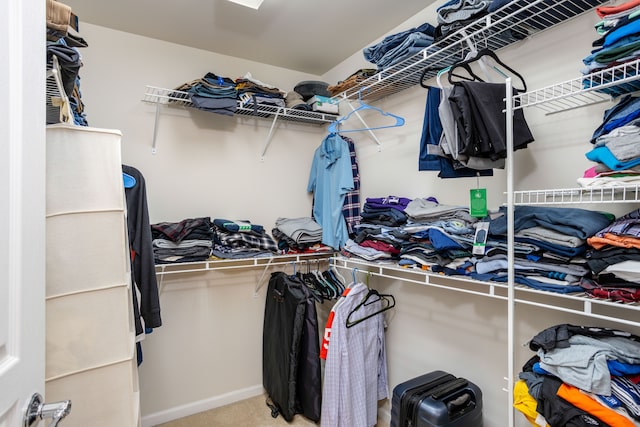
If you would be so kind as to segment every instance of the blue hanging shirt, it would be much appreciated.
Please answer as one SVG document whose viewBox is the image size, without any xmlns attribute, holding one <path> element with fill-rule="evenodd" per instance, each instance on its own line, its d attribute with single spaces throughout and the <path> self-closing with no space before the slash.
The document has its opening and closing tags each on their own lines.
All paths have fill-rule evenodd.
<svg viewBox="0 0 640 427">
<path fill-rule="evenodd" d="M 342 249 L 348 238 L 348 232 L 342 210 L 346 193 L 354 189 L 354 185 L 350 155 L 348 144 L 338 134 L 329 134 L 315 151 L 311 169 L 307 191 L 314 193 L 314 202 L 313 213 L 314 219 L 322 226 L 322 243 L 335 249 Z"/>
</svg>

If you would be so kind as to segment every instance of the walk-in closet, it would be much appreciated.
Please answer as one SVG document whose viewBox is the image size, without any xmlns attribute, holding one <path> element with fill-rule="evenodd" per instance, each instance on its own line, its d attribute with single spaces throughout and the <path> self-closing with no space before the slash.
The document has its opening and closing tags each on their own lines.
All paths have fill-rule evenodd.
<svg viewBox="0 0 640 427">
<path fill-rule="evenodd" d="M 0 77 L 9 97 L 3 108 L 5 129 L 5 232 L 6 286 L 0 286 L 0 312 L 10 313 L 0 324 L 0 426 L 36 425 L 127 427 L 182 426 L 211 410 L 220 411 L 214 425 L 254 425 L 262 415 L 265 425 L 317 425 L 323 427 L 471 426 L 500 427 L 599 425 L 640 426 L 640 213 L 640 102 L 637 97 L 640 62 L 640 2 L 633 0 L 466 0 L 410 1 L 391 12 L 386 2 L 326 2 L 322 5 L 269 0 L 247 7 L 230 0 L 172 5 L 162 1 L 144 5 L 113 2 L 9 0 L 4 20 L 11 53 Z M 397 394 L 412 379 L 442 370 L 473 391 L 445 403 L 449 423 L 408 420 Z M 27 371 L 30 385 L 15 386 Z"/>
</svg>

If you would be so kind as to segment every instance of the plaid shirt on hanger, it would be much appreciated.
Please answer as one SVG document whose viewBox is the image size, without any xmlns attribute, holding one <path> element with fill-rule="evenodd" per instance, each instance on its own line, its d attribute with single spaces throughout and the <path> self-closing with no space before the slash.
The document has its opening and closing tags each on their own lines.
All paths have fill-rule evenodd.
<svg viewBox="0 0 640 427">
<path fill-rule="evenodd" d="M 360 196 L 359 192 L 360 188 L 360 183 L 359 170 L 356 155 L 354 142 L 350 138 L 340 135 L 343 140 L 347 143 L 349 147 L 352 169 L 354 185 L 354 189 L 346 194 L 342 210 L 346 223 L 348 232 L 350 236 L 355 235 L 355 227 L 360 224 L 361 219 L 360 214 L 361 210 L 360 205 Z"/>
</svg>

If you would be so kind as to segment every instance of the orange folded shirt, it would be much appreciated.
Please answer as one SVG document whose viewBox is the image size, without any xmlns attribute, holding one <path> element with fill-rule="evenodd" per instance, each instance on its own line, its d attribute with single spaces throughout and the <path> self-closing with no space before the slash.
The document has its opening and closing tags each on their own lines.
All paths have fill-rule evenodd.
<svg viewBox="0 0 640 427">
<path fill-rule="evenodd" d="M 597 7 L 596 10 L 597 15 L 601 18 L 603 18 L 608 15 L 626 11 L 640 5 L 640 0 L 631 0 L 627 2 L 619 5 L 611 6 L 605 6 Z"/>
<path fill-rule="evenodd" d="M 589 396 L 583 393 L 576 387 L 563 383 L 557 391 L 557 395 L 575 406 L 592 415 L 612 427 L 636 427 L 635 423 L 629 419 L 598 402 Z"/>
</svg>

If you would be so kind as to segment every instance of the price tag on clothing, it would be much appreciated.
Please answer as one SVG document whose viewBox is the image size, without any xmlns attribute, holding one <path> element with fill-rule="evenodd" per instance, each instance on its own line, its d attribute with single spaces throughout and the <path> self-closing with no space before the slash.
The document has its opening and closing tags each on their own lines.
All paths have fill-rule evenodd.
<svg viewBox="0 0 640 427">
<path fill-rule="evenodd" d="M 487 203 L 486 188 L 479 188 L 470 190 L 470 215 L 474 217 L 485 217 L 487 214 Z"/>
</svg>

